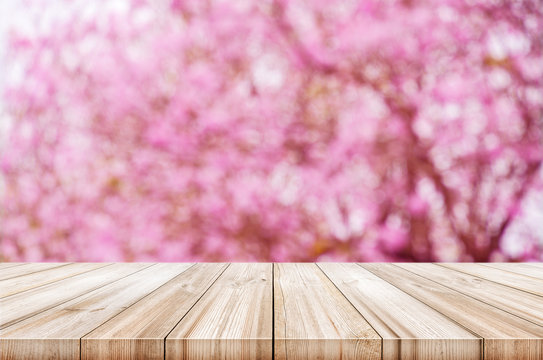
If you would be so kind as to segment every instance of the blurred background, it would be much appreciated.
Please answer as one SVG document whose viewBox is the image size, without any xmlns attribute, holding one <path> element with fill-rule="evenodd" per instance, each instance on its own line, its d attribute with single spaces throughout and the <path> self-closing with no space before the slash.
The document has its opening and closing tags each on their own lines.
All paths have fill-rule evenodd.
<svg viewBox="0 0 543 360">
<path fill-rule="evenodd" d="M 2 0 L 0 8 L 0 261 L 543 261 L 543 3 L 538 0 L 153 0 Z"/>
</svg>

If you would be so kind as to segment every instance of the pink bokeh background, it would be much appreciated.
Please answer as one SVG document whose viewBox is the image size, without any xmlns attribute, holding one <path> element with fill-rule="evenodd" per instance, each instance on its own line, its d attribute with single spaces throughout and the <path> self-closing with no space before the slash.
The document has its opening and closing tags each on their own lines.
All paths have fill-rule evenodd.
<svg viewBox="0 0 543 360">
<path fill-rule="evenodd" d="M 5 5 L 2 31 L 0 125 L 0 261 L 543 261 L 543 7 L 540 1 L 432 0 L 377 1 L 369 0 L 251 0 L 114 0 L 28 0 Z"/>
</svg>

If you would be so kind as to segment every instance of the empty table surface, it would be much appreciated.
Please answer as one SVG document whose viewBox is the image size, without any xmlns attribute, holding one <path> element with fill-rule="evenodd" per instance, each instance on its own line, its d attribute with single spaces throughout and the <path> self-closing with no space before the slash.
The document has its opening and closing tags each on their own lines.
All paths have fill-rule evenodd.
<svg viewBox="0 0 543 360">
<path fill-rule="evenodd" d="M 543 359 L 543 265 L 536 263 L 515 264 L 409 263 L 116 263 L 1 263 L 0 268 L 0 359 L 356 359 L 449 359 L 472 360 Z"/>
</svg>

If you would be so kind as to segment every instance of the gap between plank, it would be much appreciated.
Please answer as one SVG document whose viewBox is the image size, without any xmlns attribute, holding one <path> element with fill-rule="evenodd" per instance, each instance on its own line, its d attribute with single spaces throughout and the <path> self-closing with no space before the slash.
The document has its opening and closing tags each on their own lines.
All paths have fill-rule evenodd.
<svg viewBox="0 0 543 360">
<path fill-rule="evenodd" d="M 33 274 L 47 270 L 55 269 L 69 265 L 74 264 L 72 263 L 65 263 L 58 266 L 56 266 L 49 268 L 44 269 L 31 272 L 20 275 L 16 275 L 11 277 L 5 278 L 0 280 L 1 281 L 12 279 L 14 278 L 28 275 Z M 19 266 L 23 265 L 32 264 L 30 263 L 23 263 L 25 264 L 14 265 L 16 266 L 11 266 L 6 269 L 8 269 Z M 112 264 L 107 264 L 110 265 Z"/>
<path fill-rule="evenodd" d="M 483 345 L 482 349 L 484 350 L 484 337 L 483 337 L 455 320 L 451 318 L 437 309 L 423 301 L 413 296 L 407 292 L 399 288 L 385 279 L 380 277 L 380 276 L 369 269 L 364 268 L 360 263 L 356 264 L 361 267 L 365 270 L 368 271 L 379 278 L 393 286 L 397 289 L 403 292 L 414 299 L 424 304 L 435 311 L 439 313 L 448 319 L 452 322 L 463 328 L 470 333 L 474 335 L 480 339 Z M 484 360 L 484 351 L 480 356 L 480 360 Z M 407 271 L 400 267 L 399 267 L 392 263 L 390 264 L 402 270 Z M 460 294 L 463 294 L 458 291 L 450 289 Z M 418 274 L 414 274 L 418 276 Z"/>
<path fill-rule="evenodd" d="M 77 296 L 66 299 L 65 300 L 50 307 L 43 309 L 35 314 L 27 317 L 23 317 L 20 319 L 6 326 L 0 328 L 0 330 L 6 329 L 20 322 L 31 318 L 51 309 L 55 308 L 79 297 L 87 294 L 102 287 L 110 284 L 120 280 L 137 272 L 145 269 L 151 266 L 149 266 L 120 278 L 109 283 L 104 284 L 94 289 L 92 289 L 84 293 Z M 106 265 L 106 266 L 91 270 L 92 271 L 100 270 L 113 265 L 113 263 Z M 12 296 L 20 294 L 25 292 L 14 294 L 9 296 Z M 29 289 L 28 291 L 34 289 Z M 8 297 L 2 298 L 4 299 Z"/>
<path fill-rule="evenodd" d="M 287 313 L 285 305 L 285 299 L 284 292 L 282 288 L 281 282 L 279 282 L 279 289 L 281 293 L 282 301 L 281 301 L 283 309 L 284 323 L 284 332 L 286 337 L 287 331 L 287 329 L 286 331 L 288 321 L 287 320 Z M 288 354 L 287 341 L 283 341 L 285 349 L 285 358 L 288 359 Z M 275 343 L 273 343 L 274 348 L 275 347 Z M 275 312 L 274 314 L 274 320 L 275 318 Z M 275 328 L 273 330 L 275 333 Z"/>
<path fill-rule="evenodd" d="M 316 266 L 333 285 L 347 301 L 360 315 L 381 339 L 381 360 L 383 360 L 383 352 L 384 342 L 383 338 L 380 334 L 364 316 L 360 312 L 349 299 L 334 282 L 330 279 L 326 273 L 318 264 L 319 263 L 314 263 Z"/>
<path fill-rule="evenodd" d="M 172 328 L 165 336 L 163 340 L 164 342 L 164 350 L 163 354 L 164 360 L 166 360 L 166 340 L 167 338 L 170 334 L 184 318 L 200 300 L 209 290 L 222 275 L 227 269 L 230 265 L 232 263 L 228 263 L 226 267 L 223 270 L 210 285 L 194 303 L 185 313 L 181 318 Z"/>
<path fill-rule="evenodd" d="M 509 288 L 514 289 L 538 296 L 543 297 L 543 295 L 522 289 L 517 288 L 513 286 L 496 281 L 478 275 L 474 275 L 468 272 L 463 271 L 458 269 L 453 269 L 442 264 L 438 263 L 432 263 L 447 269 L 457 271 L 467 275 L 473 276 L 484 280 L 493 282 L 493 283 L 509 287 Z M 500 269 L 490 266 L 484 266 L 485 268 L 490 269 L 498 270 L 507 272 L 513 275 L 519 276 L 523 276 L 531 278 L 537 280 L 543 280 L 529 275 L 520 274 L 510 271 L 504 269 Z M 469 264 L 484 265 L 483 263 L 471 263 Z"/>
<path fill-rule="evenodd" d="M 507 284 L 498 282 L 484 277 L 478 276 L 476 276 L 470 273 L 457 269 L 453 269 L 443 265 L 439 263 L 432 263 L 434 264 L 443 267 L 443 268 L 463 273 L 467 275 L 477 277 L 477 278 L 485 280 L 514 289 L 528 293 L 533 294 L 533 295 L 543 297 L 542 295 L 538 294 L 511 286 Z M 533 277 L 525 275 L 514 273 L 506 270 L 502 270 L 511 273 L 511 274 L 525 276 L 533 278 Z M 502 269 L 491 268 L 493 267 L 486 266 L 486 268 L 490 268 L 498 270 Z M 534 279 L 541 280 L 543 279 L 535 278 Z M 481 263 L 477 263 L 475 264 L 479 264 Z"/>
<path fill-rule="evenodd" d="M 516 275 L 520 275 L 538 280 L 543 280 L 543 278 L 537 277 L 534 276 L 521 273 L 518 273 L 505 268 L 498 267 L 494 267 L 490 265 L 487 265 L 490 263 L 476 263 L 476 264 L 484 266 L 491 269 L 496 269 L 510 273 Z M 536 294 L 533 295 L 541 296 L 542 295 Z M 513 263 L 507 263 L 510 264 L 515 264 Z M 523 291 L 525 290 L 517 289 Z"/>
<path fill-rule="evenodd" d="M 161 288 L 194 266 L 197 263 L 193 263 L 193 264 L 171 279 L 167 281 L 152 291 L 143 296 L 139 299 L 134 302 L 118 313 L 104 321 L 104 322 L 98 325 L 94 328 L 80 337 L 80 343 L 82 339 L 83 338 L 95 330 L 99 327 L 105 324 L 113 319 L 125 311 L 129 308 L 145 298 Z M 149 268 L 149 267 L 144 268 L 132 274 L 128 275 L 129 276 L 136 274 L 136 273 Z M 158 264 L 159 263 L 156 263 L 150 266 L 154 266 Z"/>
<path fill-rule="evenodd" d="M 453 291 L 457 292 L 475 300 L 478 301 L 514 316 L 525 320 L 537 326 L 542 327 L 541 324 L 536 323 L 531 320 L 515 314 L 510 312 L 495 305 L 488 303 L 484 300 L 478 299 L 470 295 L 459 290 L 453 289 L 446 285 L 425 276 L 416 273 L 404 268 L 398 267 L 403 270 L 433 282 L 439 285 L 441 285 Z M 465 273 L 466 275 L 485 281 L 491 281 L 484 278 Z M 457 271 L 457 270 L 445 267 L 445 269 L 457 272 L 463 273 L 465 272 Z M 522 290 L 511 287 L 508 287 L 514 290 L 522 291 Z M 537 295 L 529 292 L 525 292 L 532 295 Z M 504 285 L 499 283 L 493 282 L 497 284 Z M 476 334 L 474 335 L 481 336 Z M 395 264 L 392 265 L 396 266 Z"/>
<path fill-rule="evenodd" d="M 97 268 L 91 269 L 90 269 L 80 273 L 76 273 L 68 277 L 64 278 L 60 278 L 57 280 L 38 286 L 34 288 L 31 288 L 18 292 L 5 296 L 0 296 L 0 299 L 3 299 L 13 295 L 19 294 L 46 286 L 61 281 L 66 280 L 79 275 L 85 274 L 89 272 L 101 269 L 114 264 L 108 264 Z M 39 272 L 46 271 L 50 270 L 50 269 L 46 269 L 40 271 L 28 274 L 23 275 L 19 275 L 24 276 L 34 274 Z M 57 267 L 51 269 L 56 269 L 65 266 L 65 265 Z M 69 263 L 66 265 L 70 265 L 75 263 Z M 8 280 L 9 279 L 4 279 L 0 281 Z M 8 278 L 11 279 L 13 278 Z"/>
<path fill-rule="evenodd" d="M 173 278 L 167 281 L 163 284 L 134 302 L 118 313 L 108 319 L 80 337 L 79 342 L 80 340 L 80 360 L 82 360 L 82 339 L 89 334 L 98 328 L 111 320 L 129 308 L 145 298 L 150 295 L 176 278 L 181 275 L 188 270 L 196 265 L 194 262 L 191 266 L 184 270 Z M 157 265 L 157 263 L 155 263 L 150 266 L 137 271 L 127 276 L 132 276 L 138 272 L 142 271 L 151 267 Z"/>
</svg>

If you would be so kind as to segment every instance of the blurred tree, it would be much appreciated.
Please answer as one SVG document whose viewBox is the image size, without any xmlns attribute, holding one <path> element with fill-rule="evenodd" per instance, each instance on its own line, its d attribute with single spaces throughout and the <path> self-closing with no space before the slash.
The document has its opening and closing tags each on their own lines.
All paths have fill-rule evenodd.
<svg viewBox="0 0 543 360">
<path fill-rule="evenodd" d="M 520 237 L 507 230 L 522 216 L 524 199 L 540 191 L 543 154 L 543 5 L 537 0 L 504 1 L 464 0 L 258 1 L 178 0 L 149 3 L 143 0 L 46 2 L 30 0 L 28 4 L 37 16 L 33 30 L 12 31 L 8 56 L 11 74 L 4 97 L 11 122 L 6 143 L 1 145 L 0 166 L 3 188 L 0 193 L 0 256 L 5 260 L 159 260 L 163 261 L 224 260 L 311 261 L 315 260 L 384 261 L 474 261 L 543 259 L 541 231 Z M 508 236 L 517 250 L 509 251 L 504 242 Z"/>
</svg>

